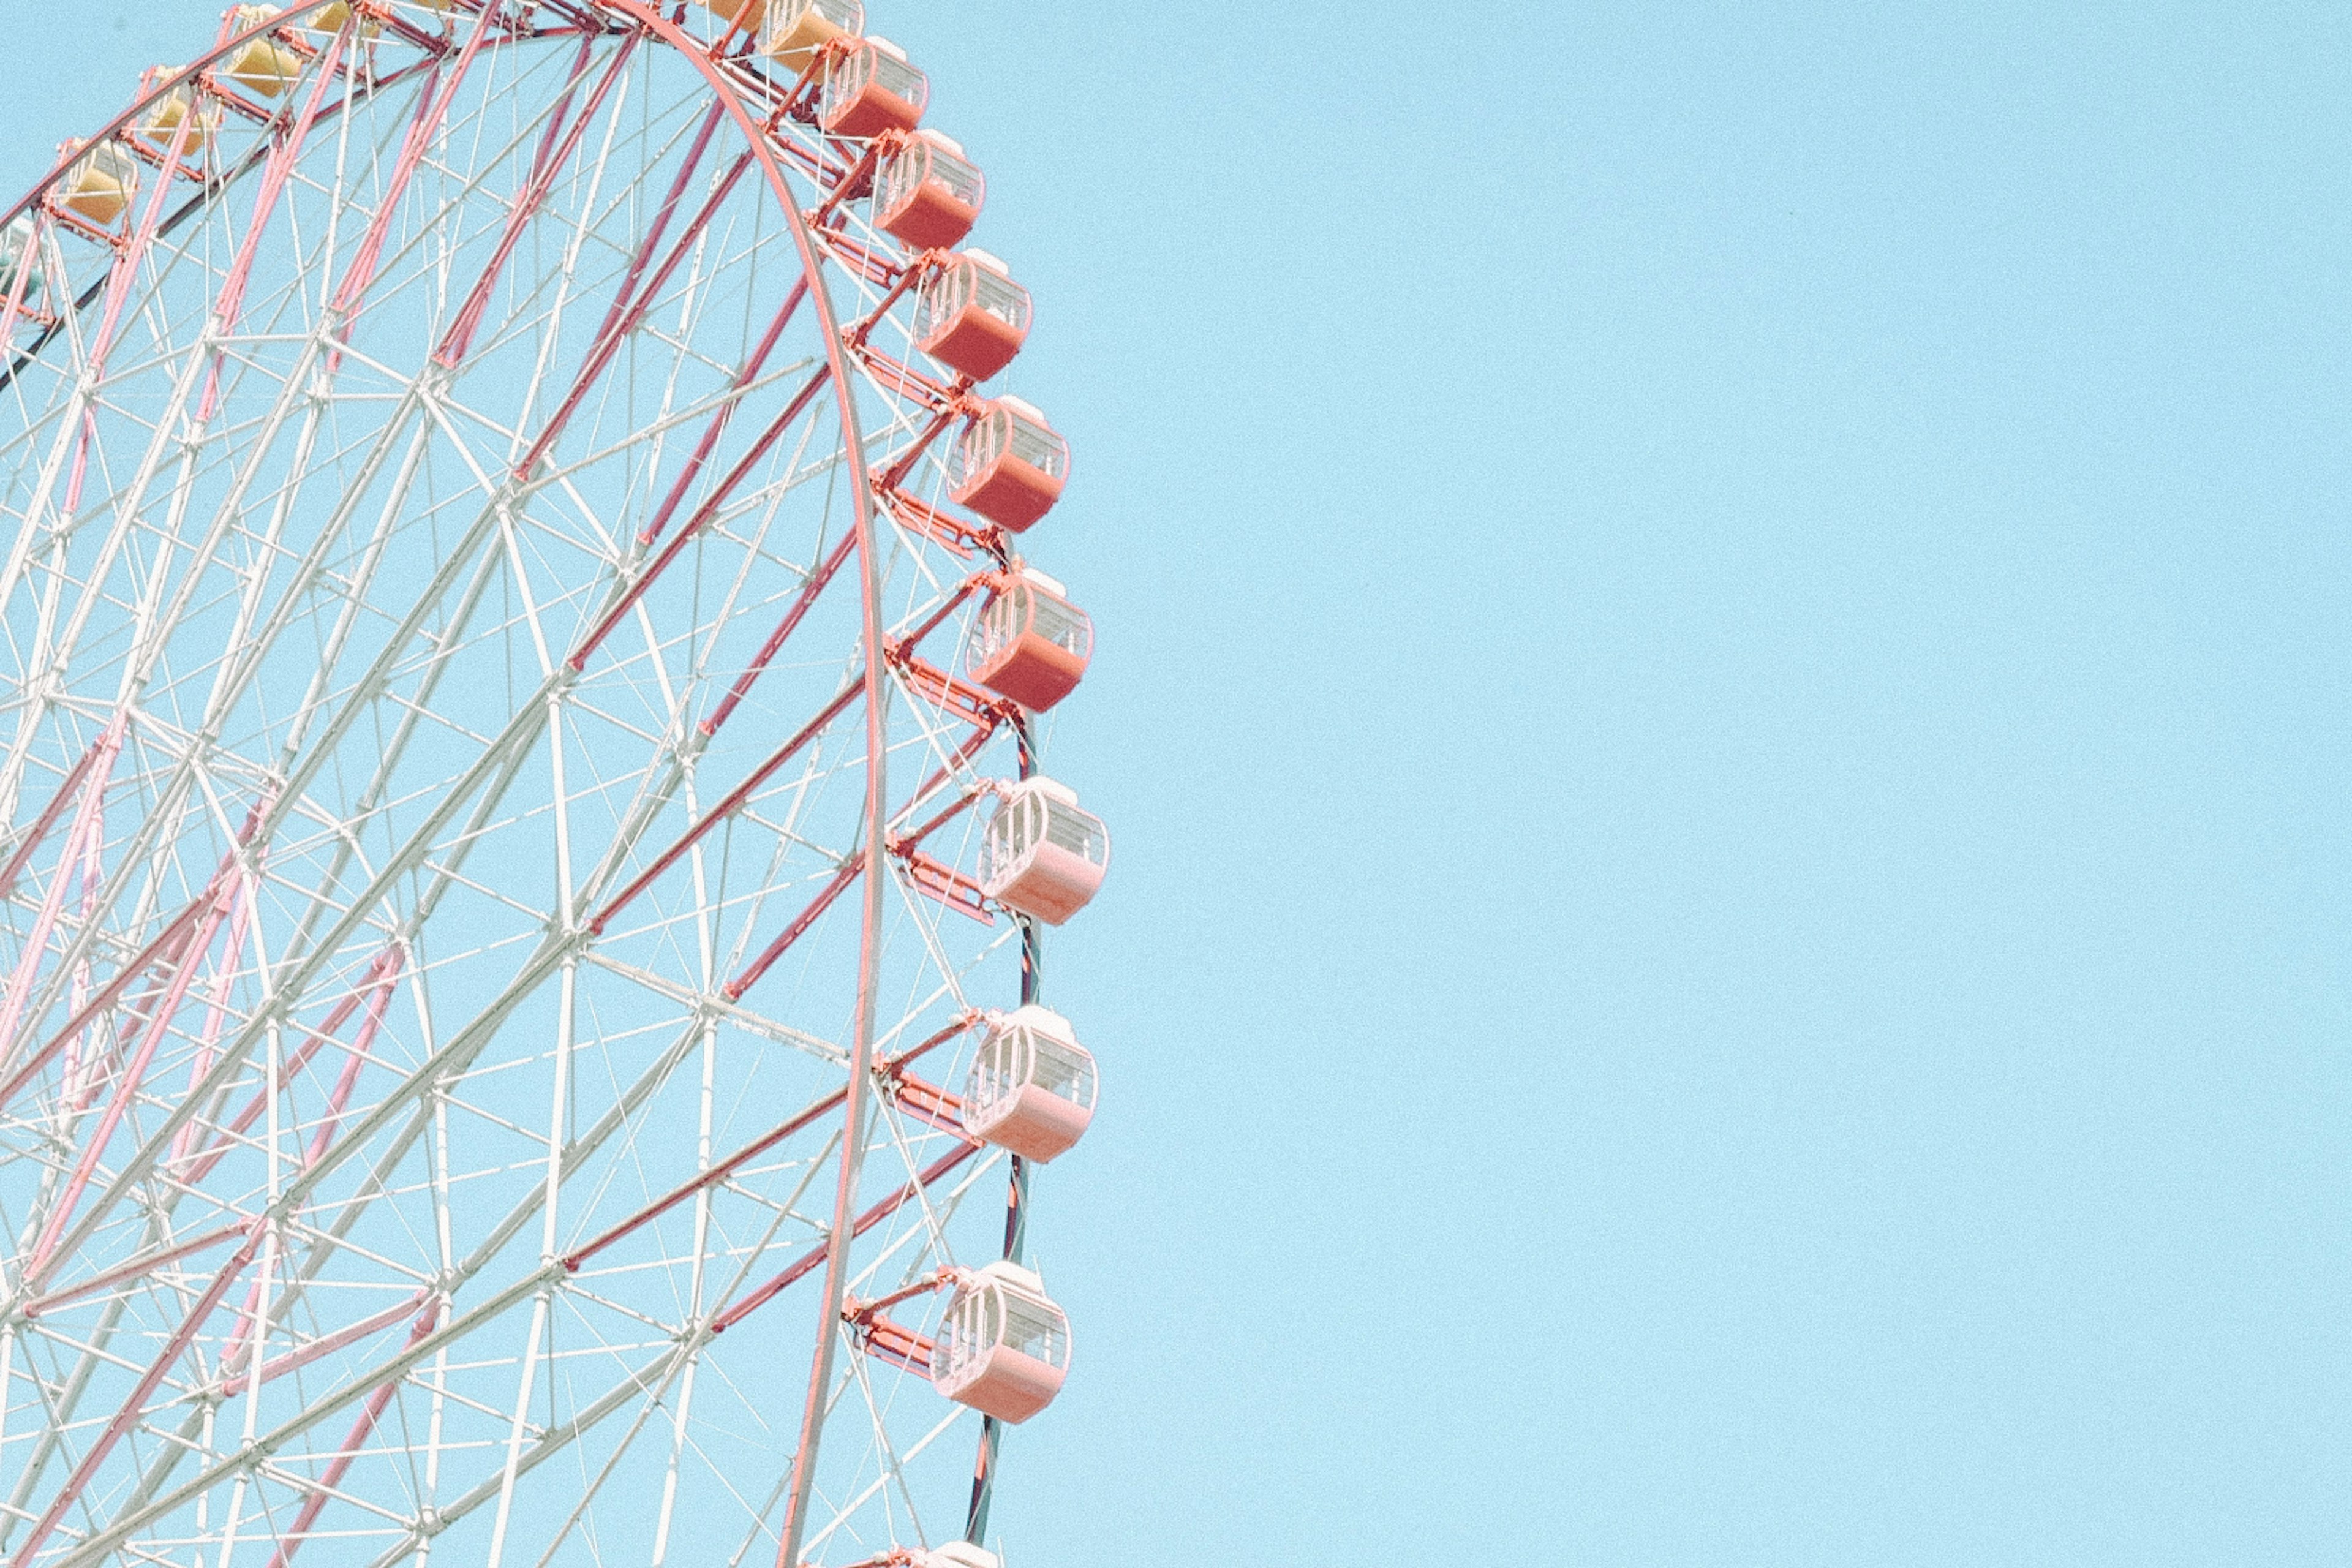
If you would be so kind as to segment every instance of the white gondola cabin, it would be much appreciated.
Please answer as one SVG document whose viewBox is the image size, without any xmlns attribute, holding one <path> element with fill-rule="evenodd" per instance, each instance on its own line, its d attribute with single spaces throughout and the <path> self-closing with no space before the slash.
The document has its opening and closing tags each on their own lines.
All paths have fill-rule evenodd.
<svg viewBox="0 0 2352 1568">
<path fill-rule="evenodd" d="M 183 158 L 194 158 L 219 129 L 222 111 L 217 104 L 202 99 L 191 85 L 184 85 L 151 101 L 135 125 L 138 134 L 159 153 L 168 153 L 177 137 Z M 158 66 L 147 73 L 150 83 L 160 83 L 176 74 L 178 68 Z"/>
<path fill-rule="evenodd" d="M 300 75 L 304 63 L 300 55 L 276 40 L 272 34 L 263 33 L 241 45 L 219 69 L 222 76 L 262 98 L 274 99 L 281 95 Z M 230 24 L 239 34 L 270 22 L 278 13 L 268 5 L 242 5 L 236 7 Z"/>
<path fill-rule="evenodd" d="M 1091 1122 L 1099 1089 L 1095 1058 L 1078 1043 L 1066 1019 L 1042 1006 L 1028 1004 L 992 1023 L 976 1053 L 967 1078 L 962 1113 L 965 1127 L 973 1136 L 1034 1161 L 1047 1163 L 1076 1144 Z"/>
<path fill-rule="evenodd" d="M 747 29 L 756 22 L 761 28 L 761 49 L 793 73 L 803 72 L 819 49 L 834 39 L 862 33 L 866 16 L 861 0 L 706 0 L 714 11 L 733 20 L 739 9 L 754 9 L 755 16 L 743 21 Z"/>
<path fill-rule="evenodd" d="M 32 215 L 25 212 L 0 227 L 0 309 L 13 297 L 17 300 L 20 307 L 37 301 L 40 293 L 40 271 L 36 262 L 36 232 Z"/>
<path fill-rule="evenodd" d="M 1091 619 L 1066 598 L 1066 591 L 1055 580 L 1025 565 L 1019 574 L 1003 584 L 977 616 L 967 657 L 967 669 L 975 681 L 1035 712 L 1049 710 L 1079 684 L 1094 650 Z"/>
<path fill-rule="evenodd" d="M 926 74 L 908 61 L 902 50 L 884 38 L 861 38 L 831 54 L 824 66 L 817 109 L 819 125 L 827 134 L 845 138 L 870 138 L 889 131 L 910 132 L 919 124 L 929 99 Z"/>
<path fill-rule="evenodd" d="M 961 146 L 936 132 L 924 130 L 895 142 L 881 158 L 876 180 L 873 218 L 877 226 L 917 250 L 951 247 L 970 232 L 985 200 L 985 181 L 980 171 L 962 155 Z"/>
<path fill-rule="evenodd" d="M 914 1559 L 915 1568 L 1000 1568 L 1000 1560 L 995 1554 L 964 1542 L 950 1542 L 916 1555 Z"/>
<path fill-rule="evenodd" d="M 1110 847 L 1108 828 L 1100 819 L 1078 808 L 1076 794 L 1055 781 L 1040 776 L 1003 786 L 1003 797 L 983 830 L 981 879 L 985 895 L 1007 908 L 1055 926 L 1063 924 L 1096 895 L 1107 871 Z"/>
<path fill-rule="evenodd" d="M 1069 446 L 1035 407 L 1016 397 L 1005 396 L 982 405 L 968 424 L 950 458 L 948 478 L 953 500 L 1009 531 L 1018 532 L 1033 525 L 1055 506 L 1066 485 L 1070 464 Z"/>
<path fill-rule="evenodd" d="M 985 381 L 1004 368 L 1020 351 L 1032 325 L 1033 307 L 1029 291 L 1012 279 L 1003 262 L 986 251 L 970 249 L 949 256 L 929 274 L 918 291 L 915 331 L 918 346 L 930 357 L 975 381 Z"/>
<path fill-rule="evenodd" d="M 69 142 L 61 149 L 72 161 L 57 189 L 57 198 L 62 206 L 88 221 L 103 226 L 114 224 L 130 205 L 140 185 L 140 165 L 129 152 L 110 140 L 90 143 Z"/>
<path fill-rule="evenodd" d="M 1036 1275 L 1008 1262 L 996 1262 L 965 1278 L 951 1298 L 930 1354 L 931 1376 L 935 1389 L 947 1397 L 1009 1423 L 1021 1423 L 1045 1407 L 1061 1389 L 1070 1363 L 1071 1340 L 1066 1314 L 1046 1296 Z"/>
</svg>

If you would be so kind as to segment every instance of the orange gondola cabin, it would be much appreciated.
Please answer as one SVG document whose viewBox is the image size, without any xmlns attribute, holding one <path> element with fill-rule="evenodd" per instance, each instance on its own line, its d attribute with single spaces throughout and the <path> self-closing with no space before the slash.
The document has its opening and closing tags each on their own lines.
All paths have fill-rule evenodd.
<svg viewBox="0 0 2352 1568">
<path fill-rule="evenodd" d="M 278 97 L 299 77 L 303 67 L 302 56 L 276 40 L 270 33 L 262 33 L 242 44 L 219 69 L 221 75 L 244 89 L 268 100 Z M 266 5 L 239 5 L 232 13 L 231 26 L 239 33 L 270 23 L 278 13 Z"/>
<path fill-rule="evenodd" d="M 749 30 L 758 29 L 761 50 L 793 73 L 804 70 L 818 50 L 832 40 L 861 34 L 866 18 L 861 0 L 703 0 L 716 13 Z"/>
<path fill-rule="evenodd" d="M 220 127 L 221 111 L 217 104 L 200 100 L 191 86 L 184 85 L 152 100 L 135 124 L 138 135 L 159 153 L 169 153 L 176 139 L 184 157 L 194 159 Z M 147 73 L 146 83 L 161 83 L 177 73 L 177 67 L 156 66 Z"/>
</svg>

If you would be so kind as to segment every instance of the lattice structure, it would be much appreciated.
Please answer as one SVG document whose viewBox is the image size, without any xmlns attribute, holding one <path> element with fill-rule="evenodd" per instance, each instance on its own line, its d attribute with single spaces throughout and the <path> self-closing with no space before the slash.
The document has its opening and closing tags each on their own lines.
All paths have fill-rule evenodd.
<svg viewBox="0 0 2352 1568">
<path fill-rule="evenodd" d="M 1030 1169 L 1085 1130 L 1096 1080 L 1066 1024 L 1041 1050 L 1008 1015 L 1042 1000 L 1039 928 L 986 889 L 985 830 L 1038 790 L 1034 702 L 1059 702 L 1092 653 L 1091 626 L 1013 546 L 1059 494 L 1069 454 L 1034 409 L 974 389 L 1022 347 L 1031 304 L 994 257 L 955 250 L 985 194 L 961 150 L 919 127 L 930 85 L 846 0 L 732 0 L 719 10 L 622 0 L 317 0 L 235 10 L 195 65 L 150 72 L 137 99 L 0 222 L 0 1557 L 30 1563 L 982 1563 L 1001 1422 L 961 1385 L 1053 1391 L 1069 1364 L 1068 1325 L 1020 1262 Z M 962 1118 L 966 1074 L 986 1041 L 990 1120 Z M 957 1382 L 929 1363 L 951 1300 Z"/>
</svg>

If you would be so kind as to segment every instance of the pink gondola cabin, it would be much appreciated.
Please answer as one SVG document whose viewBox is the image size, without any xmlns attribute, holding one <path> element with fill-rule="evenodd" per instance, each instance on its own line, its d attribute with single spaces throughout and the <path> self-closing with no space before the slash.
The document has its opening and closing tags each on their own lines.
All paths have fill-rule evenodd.
<svg viewBox="0 0 2352 1568">
<path fill-rule="evenodd" d="M 1034 406 L 1010 395 L 980 405 L 950 457 L 948 476 L 952 500 L 1010 531 L 1019 532 L 1036 523 L 1056 503 L 1066 485 L 1070 464 L 1069 446 Z"/>
<path fill-rule="evenodd" d="M 1076 794 L 1048 778 L 1039 776 L 999 786 L 1003 798 L 983 830 L 982 880 L 983 893 L 1006 908 L 1052 925 L 1063 924 L 1095 896 L 1106 873 L 1110 849 L 1108 831 L 1100 819 L 1078 808 Z"/>
<path fill-rule="evenodd" d="M 967 1079 L 962 1111 L 963 1125 L 976 1137 L 1034 1161 L 1046 1163 L 1076 1145 L 1091 1123 L 1099 1087 L 1095 1059 L 1077 1041 L 1066 1019 L 1042 1006 L 1029 1004 L 992 1022 L 975 1055 Z"/>
<path fill-rule="evenodd" d="M 950 1300 L 929 1356 L 932 1383 L 941 1395 L 1010 1423 L 1022 1423 L 1045 1407 L 1061 1390 L 1070 1363 L 1071 1338 L 1066 1314 L 1045 1295 L 1038 1276 L 1010 1262 L 996 1262 L 963 1278 Z"/>
<path fill-rule="evenodd" d="M 1093 625 L 1085 613 L 1070 602 L 1061 584 L 1026 565 L 1003 584 L 976 617 L 966 666 L 973 680 L 1037 713 L 1051 708 L 1079 684 L 1093 652 Z"/>
<path fill-rule="evenodd" d="M 910 64 L 898 46 L 879 37 L 867 37 L 836 49 L 825 62 L 817 109 L 819 125 L 830 135 L 845 138 L 871 138 L 888 131 L 908 132 L 917 127 L 928 104 L 929 82 L 923 72 Z"/>
<path fill-rule="evenodd" d="M 997 374 L 1018 353 L 1030 330 L 1033 310 L 1030 293 L 1013 279 L 999 258 L 977 248 L 944 257 L 919 289 L 915 331 L 918 346 L 932 358 L 978 383 Z"/>
<path fill-rule="evenodd" d="M 985 200 L 985 181 L 980 171 L 962 155 L 961 146 L 936 132 L 926 130 L 891 138 L 879 158 L 873 208 L 873 223 L 916 250 L 947 248 L 959 243 L 970 232 Z"/>
</svg>

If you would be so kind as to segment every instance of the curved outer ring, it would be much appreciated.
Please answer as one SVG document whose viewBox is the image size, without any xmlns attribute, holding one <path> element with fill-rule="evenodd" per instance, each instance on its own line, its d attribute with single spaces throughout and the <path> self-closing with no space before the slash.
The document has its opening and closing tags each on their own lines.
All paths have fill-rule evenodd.
<svg viewBox="0 0 2352 1568">
<path fill-rule="evenodd" d="M 861 566 L 861 614 L 866 735 L 866 831 L 858 982 L 842 1149 L 826 1259 L 824 1297 L 777 1561 L 784 1568 L 795 1563 L 808 1506 L 846 1280 L 851 1220 L 868 1121 L 884 879 L 877 873 L 885 852 L 887 686 L 873 501 L 849 362 L 816 246 L 764 130 L 699 42 L 642 0 L 573 0 L 583 10 L 615 16 L 664 41 L 701 72 L 744 135 L 788 221 L 824 338 L 851 479 L 854 531 Z M 262 25 L 232 36 L 179 71 L 160 80 L 88 142 L 111 138 L 134 122 L 151 103 L 188 84 L 208 66 L 247 42 L 336 0 L 296 0 Z M 184 1503 L 204 1478 L 200 1476 L 84 1542 L 65 1562 L 96 1561 L 146 1521 Z M 34 205 L 73 165 L 65 159 L 0 216 L 5 224 Z M 455 5 L 491 10 L 500 0 L 452 0 Z"/>
</svg>

